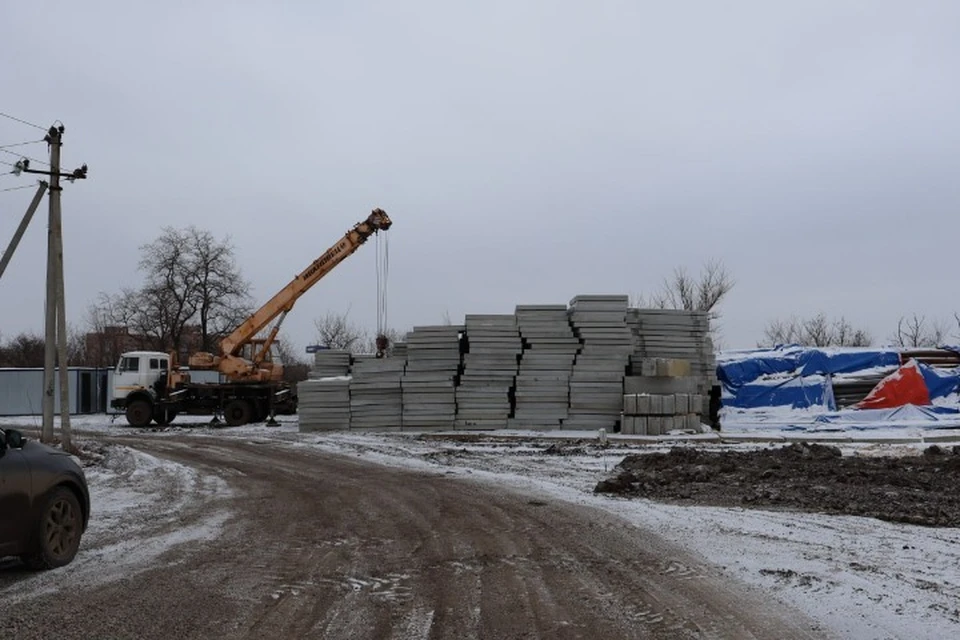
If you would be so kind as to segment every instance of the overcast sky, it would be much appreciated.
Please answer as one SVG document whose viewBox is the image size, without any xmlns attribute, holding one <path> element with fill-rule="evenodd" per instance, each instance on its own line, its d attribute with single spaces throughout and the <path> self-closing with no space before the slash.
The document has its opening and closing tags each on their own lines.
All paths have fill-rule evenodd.
<svg viewBox="0 0 960 640">
<path fill-rule="evenodd" d="M 163 226 L 195 224 L 231 238 L 255 299 L 264 301 L 375 207 L 383 207 L 396 222 L 390 236 L 389 323 L 400 330 L 475 313 L 510 313 L 516 304 L 565 303 L 578 293 L 639 293 L 651 290 L 678 265 L 696 271 L 706 258 L 721 258 L 738 282 L 723 306 L 723 342 L 729 347 L 754 347 L 769 319 L 797 314 L 843 315 L 883 340 L 907 311 L 951 319 L 956 301 L 960 146 L 960 3 L 950 1 L 642 2 L 527 0 L 523 2 L 205 1 L 149 3 L 90 0 L 83 2 L 3 2 L 0 11 L 0 111 L 46 126 L 59 118 L 65 125 L 64 167 L 90 164 L 89 180 L 66 185 L 63 196 L 68 322 L 80 326 L 96 293 L 138 284 L 138 246 L 155 238 Z M 376 321 L 375 249 L 363 247 L 300 300 L 284 326 L 300 350 L 314 338 L 313 319 L 334 310 L 372 329 Z M 0 284 L 0 335 L 42 330 L 45 216 L 39 214 Z M 6 245 L 33 192 L 0 192 L 0 244 Z M 0 145 L 43 137 L 40 131 L 0 117 Z M 30 184 L 31 178 L 4 176 L 0 188 Z M 47 153 L 42 143 L 23 150 L 40 159 Z"/>
</svg>

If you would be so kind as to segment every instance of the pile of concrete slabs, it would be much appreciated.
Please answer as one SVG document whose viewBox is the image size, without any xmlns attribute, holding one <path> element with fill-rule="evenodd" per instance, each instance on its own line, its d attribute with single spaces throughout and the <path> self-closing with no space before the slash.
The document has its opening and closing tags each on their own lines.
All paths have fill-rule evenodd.
<svg viewBox="0 0 960 640">
<path fill-rule="evenodd" d="M 604 428 L 614 431 L 620 419 L 623 400 L 623 380 L 634 345 L 633 337 L 627 324 L 628 297 L 617 295 L 584 295 L 575 297 L 570 301 L 569 316 L 575 334 L 581 342 L 581 348 L 575 359 L 570 380 L 570 401 L 569 416 L 563 423 L 563 429 L 575 430 Z"/>
<path fill-rule="evenodd" d="M 402 391 L 401 382 L 405 368 L 405 360 L 396 358 L 377 358 L 373 356 L 358 356 L 354 362 L 350 384 L 350 406 L 351 416 L 350 425 L 352 429 L 370 429 L 380 431 L 400 431 L 402 424 Z"/>
<path fill-rule="evenodd" d="M 311 379 L 298 383 L 298 405 L 299 427 L 300 432 L 335 430 L 343 430 L 351 427 L 350 390 L 350 379 Z"/>
<path fill-rule="evenodd" d="M 463 356 L 463 370 L 456 391 L 457 414 L 455 427 L 459 429 L 504 429 L 512 410 L 511 394 L 518 369 L 518 360 L 523 348 L 515 316 L 511 314 L 491 315 L 467 315 L 465 319 L 466 352 Z"/>
<path fill-rule="evenodd" d="M 416 327 L 405 337 L 406 351 L 406 370 L 401 379 L 402 399 L 402 427 L 407 430 L 440 430 L 453 428 L 457 410 L 455 388 L 461 365 L 461 335 L 464 329 L 463 325 L 433 325 Z"/>
<path fill-rule="evenodd" d="M 523 344 L 523 349 L 515 384 L 515 403 L 514 416 L 509 422 L 510 428 L 529 429 L 559 429 L 569 415 L 570 381 L 574 361 L 581 345 L 571 326 L 566 305 L 521 305 L 516 307 L 515 313 L 517 324 Z"/>
<path fill-rule="evenodd" d="M 351 363 L 351 354 L 347 351 L 325 349 L 317 351 L 314 355 L 314 362 L 309 374 L 310 379 L 346 376 L 349 375 Z"/>
</svg>

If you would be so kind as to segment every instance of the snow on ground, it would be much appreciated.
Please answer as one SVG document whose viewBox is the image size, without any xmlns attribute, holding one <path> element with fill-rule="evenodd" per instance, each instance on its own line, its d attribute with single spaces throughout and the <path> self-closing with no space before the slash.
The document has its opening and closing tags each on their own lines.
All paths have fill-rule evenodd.
<svg viewBox="0 0 960 640">
<path fill-rule="evenodd" d="M 188 543 L 216 539 L 230 514 L 216 504 L 218 498 L 229 497 L 230 491 L 222 479 L 187 466 L 158 458 L 126 447 L 108 445 L 101 463 L 85 468 L 91 500 L 91 519 L 76 559 L 69 565 L 54 572 L 28 573 L 16 572 L 15 560 L 2 563 L 6 570 L 0 572 L 0 600 L 18 602 L 65 588 L 87 587 L 114 581 L 150 568 L 158 562 L 177 561 L 165 555 Z"/>
<path fill-rule="evenodd" d="M 671 540 L 719 567 L 730 576 L 762 590 L 807 614 L 843 638 L 910 637 L 916 639 L 960 636 L 960 529 L 918 527 L 852 516 L 830 516 L 784 511 L 666 505 L 647 500 L 593 494 L 593 487 L 628 453 L 662 451 L 672 446 L 702 446 L 711 449 L 751 448 L 771 444 L 746 441 L 728 445 L 717 440 L 666 439 L 663 443 L 631 445 L 625 437 L 609 436 L 610 447 L 599 447 L 598 433 L 489 432 L 472 442 L 438 438 L 439 434 L 332 432 L 299 434 L 295 417 L 283 417 L 280 427 L 207 428 L 208 419 L 176 420 L 183 427 L 149 433 L 146 430 L 132 430 L 120 421 L 111 424 L 110 416 L 86 416 L 72 422 L 79 434 L 126 434 L 144 431 L 148 437 L 190 437 L 193 434 L 275 443 L 281 446 L 308 447 L 376 463 L 466 477 L 539 496 L 595 507 L 620 516 L 637 527 L 637 536 L 649 530 Z M 120 448 L 117 455 L 130 457 L 132 465 L 119 459 L 90 474 L 100 508 L 76 568 L 69 568 L 60 577 L 90 576 L 92 568 L 108 562 L 106 573 L 123 571 L 124 553 L 132 548 L 140 523 L 125 524 L 131 510 L 168 515 L 176 503 L 163 495 L 188 494 L 187 501 L 215 495 L 227 490 L 219 483 L 194 471 Z M 940 432 L 901 428 L 875 431 L 880 444 L 837 440 L 845 455 L 917 455 L 926 445 L 923 440 Z M 215 536 L 227 513 L 191 526 L 176 536 L 163 528 L 141 530 L 149 541 L 130 562 L 137 569 L 183 540 Z M 167 483 L 187 489 L 153 495 Z M 561 437 L 581 436 L 581 442 L 560 442 Z M 0 425 L 24 424 L 0 418 Z M 914 442 L 898 444 L 906 434 Z M 12 597 L 0 585 L 0 597 Z"/>
<path fill-rule="evenodd" d="M 649 529 L 705 558 L 728 574 L 770 594 L 804 612 L 843 638 L 911 637 L 915 639 L 957 637 L 960 626 L 960 529 L 926 528 L 884 522 L 868 518 L 732 508 L 676 506 L 649 501 L 594 495 L 591 489 L 625 455 L 641 449 L 629 446 L 610 452 L 590 442 L 574 455 L 547 454 L 548 441 L 474 443 L 425 441 L 403 434 L 299 434 L 277 432 L 261 434 L 262 438 L 354 456 L 380 464 L 427 470 L 431 469 L 605 510 L 636 524 L 639 536 Z M 882 455 L 919 453 L 923 445 L 844 445 L 845 454 Z M 645 451 L 664 450 L 669 444 L 641 448 Z M 705 445 L 713 449 L 730 445 Z"/>
</svg>

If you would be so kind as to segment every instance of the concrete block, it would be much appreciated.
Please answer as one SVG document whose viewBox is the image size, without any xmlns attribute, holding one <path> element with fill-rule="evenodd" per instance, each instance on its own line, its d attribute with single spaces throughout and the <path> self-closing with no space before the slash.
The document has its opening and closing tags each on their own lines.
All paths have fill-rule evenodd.
<svg viewBox="0 0 960 640">
<path fill-rule="evenodd" d="M 657 376 L 657 363 L 655 359 L 648 359 L 650 358 L 641 360 L 640 365 L 640 375 L 645 376 Z"/>
<path fill-rule="evenodd" d="M 663 377 L 685 377 L 690 375 L 691 368 L 690 361 L 686 360 L 667 358 L 656 358 L 656 375 Z"/>
<path fill-rule="evenodd" d="M 662 400 L 663 396 L 657 395 L 650 395 L 649 398 L 650 409 L 649 412 L 652 415 L 661 415 L 663 412 L 663 404 Z"/>
<path fill-rule="evenodd" d="M 699 414 L 691 413 L 686 416 L 686 428 L 695 430 L 699 431 L 701 428 L 701 420 Z"/>
<path fill-rule="evenodd" d="M 637 402 L 638 396 L 635 394 L 623 395 L 623 411 L 625 415 L 633 416 L 638 414 L 637 407 Z"/>
<path fill-rule="evenodd" d="M 706 412 L 709 408 L 705 401 L 706 396 L 699 394 L 692 394 L 690 402 L 690 412 L 698 414 Z"/>
<path fill-rule="evenodd" d="M 662 417 L 658 416 L 651 416 L 646 419 L 647 426 L 646 424 L 647 435 L 660 435 L 662 432 L 662 428 L 663 422 Z"/>
<path fill-rule="evenodd" d="M 635 435 L 648 435 L 648 417 L 635 417 L 635 421 L 634 425 Z"/>
<path fill-rule="evenodd" d="M 665 395 L 661 397 L 661 408 L 662 414 L 668 416 L 672 416 L 675 412 L 675 395 Z"/>
<path fill-rule="evenodd" d="M 675 413 L 679 415 L 684 415 L 690 413 L 690 394 L 679 393 L 674 395 L 675 401 Z"/>
<path fill-rule="evenodd" d="M 639 416 L 625 416 L 621 428 L 621 433 L 629 435 L 646 435 L 647 429 L 647 418 Z"/>
<path fill-rule="evenodd" d="M 655 394 L 694 393 L 698 391 L 699 378 L 693 376 L 672 378 L 666 377 L 627 376 L 623 378 L 624 382 L 624 393 Z"/>
<path fill-rule="evenodd" d="M 636 413 L 638 415 L 649 415 L 651 412 L 651 402 L 650 400 L 651 396 L 645 394 L 641 395 L 636 395 L 637 400 Z"/>
</svg>

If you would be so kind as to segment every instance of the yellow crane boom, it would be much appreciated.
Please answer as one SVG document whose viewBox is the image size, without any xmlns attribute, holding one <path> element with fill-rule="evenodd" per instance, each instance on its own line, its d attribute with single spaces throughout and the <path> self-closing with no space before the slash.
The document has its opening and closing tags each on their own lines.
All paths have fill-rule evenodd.
<svg viewBox="0 0 960 640">
<path fill-rule="evenodd" d="M 374 234 L 390 228 L 392 221 L 382 209 L 373 210 L 366 220 L 359 222 L 338 241 L 251 315 L 220 343 L 220 356 L 207 353 L 197 353 L 189 358 L 190 367 L 201 369 L 216 368 L 232 380 L 262 380 L 272 378 L 270 370 L 261 369 L 260 364 L 269 357 L 269 351 L 284 318 L 301 296 L 345 259 L 351 255 Z M 251 360 L 240 356 L 245 345 L 252 345 L 256 348 Z M 265 339 L 257 339 L 256 335 L 274 321 L 278 321 Z"/>
</svg>

